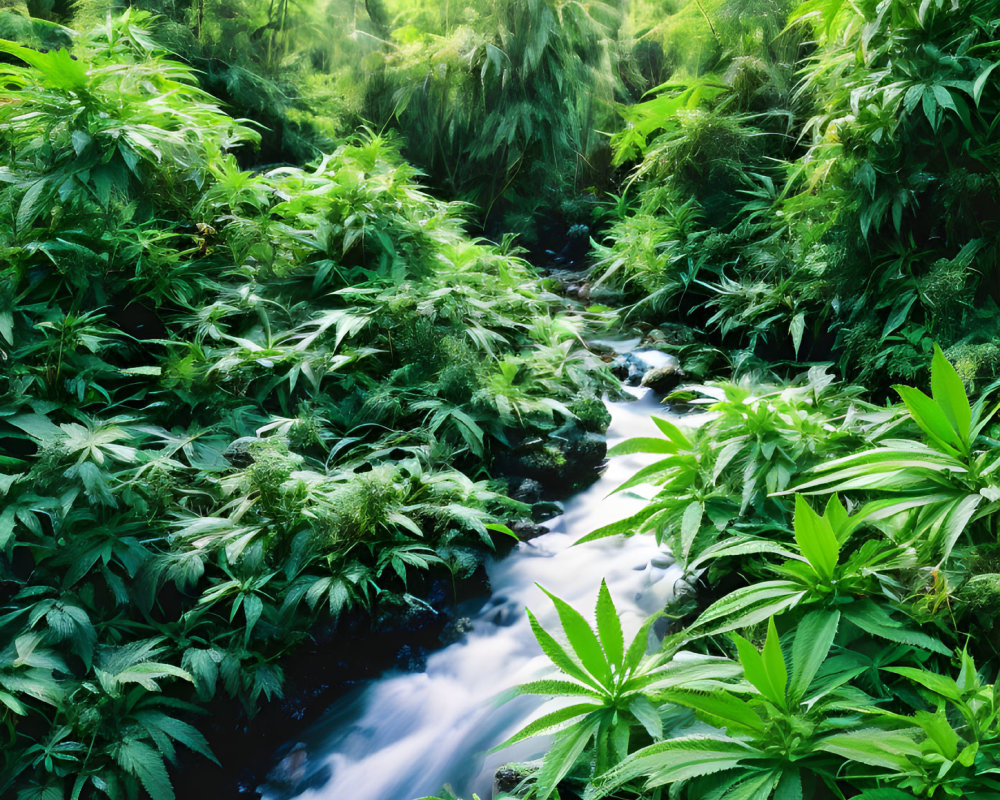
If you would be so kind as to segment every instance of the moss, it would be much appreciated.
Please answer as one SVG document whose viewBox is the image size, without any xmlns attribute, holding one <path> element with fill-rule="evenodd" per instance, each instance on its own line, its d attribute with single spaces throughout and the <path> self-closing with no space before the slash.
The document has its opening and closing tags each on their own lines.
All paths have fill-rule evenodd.
<svg viewBox="0 0 1000 800">
<path fill-rule="evenodd" d="M 565 455 L 559 448 L 553 445 L 546 444 L 542 447 L 528 454 L 524 459 L 524 463 L 530 468 L 539 472 L 556 472 L 564 468 L 567 462 Z"/>
<path fill-rule="evenodd" d="M 584 429 L 591 432 L 602 433 L 606 431 L 611 420 L 611 414 L 600 399 L 593 397 L 579 399 L 570 404 L 569 408 L 578 418 Z"/>
<path fill-rule="evenodd" d="M 1000 573 L 985 573 L 973 576 L 965 585 L 959 593 L 959 599 L 963 601 L 969 611 L 978 615 L 981 620 L 994 620 L 1000 613 Z"/>
</svg>

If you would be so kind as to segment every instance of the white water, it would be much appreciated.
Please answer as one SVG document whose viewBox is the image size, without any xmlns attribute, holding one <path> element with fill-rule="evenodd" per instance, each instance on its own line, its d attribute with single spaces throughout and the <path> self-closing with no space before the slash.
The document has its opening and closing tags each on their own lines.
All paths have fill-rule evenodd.
<svg viewBox="0 0 1000 800">
<path fill-rule="evenodd" d="M 523 697 L 499 707 L 494 698 L 505 689 L 552 673 L 550 662 L 541 653 L 523 610 L 529 606 L 547 630 L 559 631 L 553 605 L 534 584 L 540 584 L 587 615 L 594 604 L 602 577 L 606 579 L 629 639 L 647 617 L 667 604 L 681 575 L 666 552 L 660 550 L 650 536 L 616 537 L 571 547 L 571 543 L 600 526 L 621 519 L 642 507 L 642 497 L 608 494 L 654 455 L 614 457 L 600 480 L 567 502 L 562 515 L 544 524 L 551 532 L 518 546 L 516 551 L 488 568 L 493 594 L 472 619 L 472 629 L 464 639 L 431 655 L 423 673 L 389 673 L 343 699 L 302 737 L 308 756 L 309 789 L 296 794 L 268 792 L 265 800 L 408 800 L 438 793 L 445 783 L 467 800 L 476 792 L 485 800 L 491 797 L 493 774 L 502 763 L 538 757 L 545 742 L 530 741 L 489 756 L 485 753 L 538 714 L 544 698 Z M 638 401 L 610 404 L 609 446 L 633 436 L 657 435 L 650 414 L 665 415 L 647 390 L 634 390 Z"/>
</svg>

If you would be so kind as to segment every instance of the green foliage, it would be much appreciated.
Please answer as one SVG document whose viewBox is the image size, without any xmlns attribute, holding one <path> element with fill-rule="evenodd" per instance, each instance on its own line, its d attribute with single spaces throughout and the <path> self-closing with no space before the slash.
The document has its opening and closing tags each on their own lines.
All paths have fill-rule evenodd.
<svg viewBox="0 0 1000 800">
<path fill-rule="evenodd" d="M 569 402 L 589 412 L 610 380 L 579 342 L 594 314 L 563 315 L 554 297 L 541 291 L 528 264 L 507 250 L 466 236 L 458 208 L 427 195 L 389 142 L 367 132 L 309 165 L 245 172 L 231 151 L 258 138 L 194 84 L 193 73 L 154 43 L 147 14 L 134 10 L 82 33 L 65 31 L 69 46 L 44 52 L 7 42 L 0 107 L 0 150 L 3 154 L 0 291 L 0 642 L 1 795 L 170 799 L 169 771 L 180 745 L 212 758 L 205 741 L 192 724 L 197 707 L 221 696 L 237 699 L 248 715 L 282 691 L 281 658 L 320 620 L 419 604 L 433 577 L 467 577 L 527 508 L 506 498 L 487 478 L 492 459 L 513 440 L 545 435 L 576 419 Z M 280 30 L 269 37 L 277 53 L 286 43 Z"/>
<path fill-rule="evenodd" d="M 687 389 L 709 413 L 707 421 L 688 432 L 668 420 L 654 418 L 663 438 L 630 439 L 610 450 L 612 455 L 645 451 L 664 455 L 617 488 L 619 492 L 644 483 L 658 487 L 655 499 L 634 516 L 600 529 L 584 537 L 583 541 L 611 535 L 650 532 L 669 542 L 681 565 L 692 570 L 711 560 L 712 575 L 719 575 L 728 560 L 760 552 L 782 552 L 773 538 L 791 530 L 783 501 L 776 501 L 768 495 L 788 489 L 810 465 L 846 451 L 859 440 L 855 428 L 839 419 L 848 411 L 857 388 L 836 386 L 827 372 L 817 368 L 802 376 L 796 385 L 783 388 L 761 385 L 752 390 L 747 382 L 710 384 Z"/>
<path fill-rule="evenodd" d="M 474 202 L 491 220 L 511 209 L 511 219 L 535 216 L 545 205 L 557 208 L 563 195 L 580 191 L 601 176 L 598 165 L 603 158 L 600 133 L 607 112 L 600 105 L 610 103 L 615 93 L 615 41 L 621 20 L 620 3 L 553 0 L 500 0 L 468 7 L 461 19 L 444 4 L 421 18 L 404 3 L 385 53 L 371 58 L 365 88 L 365 115 L 377 124 L 397 126 L 407 141 L 403 152 L 426 171 L 433 183 L 452 197 Z"/>
<path fill-rule="evenodd" d="M 639 691 L 672 726 L 646 744 L 622 733 L 628 752 L 607 769 L 587 752 L 552 749 L 534 780 L 537 792 L 552 794 L 550 761 L 559 761 L 559 775 L 585 779 L 584 798 L 655 796 L 667 791 L 675 798 L 858 797 L 879 800 L 912 797 L 989 797 L 997 791 L 996 760 L 1000 745 L 995 686 L 976 667 L 976 653 L 993 663 L 995 580 L 993 492 L 989 485 L 965 486 L 968 474 L 979 478 L 978 459 L 989 450 L 982 432 L 992 416 L 982 398 L 971 404 L 957 372 L 937 348 L 931 364 L 931 397 L 912 387 L 896 387 L 904 402 L 885 410 L 857 403 L 842 411 L 850 421 L 838 446 L 850 454 L 818 463 L 791 476 L 790 486 L 845 494 L 847 506 L 835 493 L 819 515 L 803 495 L 769 487 L 769 516 L 743 512 L 739 527 L 730 522 L 698 557 L 680 562 L 694 579 L 707 568 L 721 595 L 643 660 L 654 679 Z M 699 453 L 730 496 L 762 468 L 763 454 L 747 448 L 757 397 L 743 395 L 742 404 L 749 407 L 740 420 L 719 400 L 700 428 L 690 431 L 657 419 L 663 437 L 626 441 L 618 452 L 660 452 L 668 457 L 638 472 L 625 486 L 652 483 L 662 490 L 646 507 L 661 516 L 658 528 L 645 524 L 644 512 L 587 538 L 646 529 L 671 538 L 693 529 L 688 512 L 678 513 L 666 498 L 682 493 L 699 472 Z M 789 388 L 780 399 L 762 392 L 770 410 L 786 421 L 804 398 Z M 728 449 L 746 461 L 733 485 L 724 482 L 730 461 L 717 468 L 707 455 Z M 567 637 L 582 659 L 588 626 L 561 609 Z M 542 650 L 564 671 L 582 668 L 547 638 Z M 583 711 L 565 711 L 566 736 L 584 736 Z M 969 515 L 934 512 L 959 494 L 968 498 Z M 787 447 L 787 428 L 767 418 L 766 430 L 784 434 L 775 448 Z M 691 710 L 700 725 L 694 727 L 676 716 L 678 708 Z M 838 393 L 825 382 L 826 410 Z M 622 714 L 614 724 L 626 731 L 635 725 Z M 706 655 L 719 649 L 735 655 L 735 661 Z M 730 387 L 697 387 L 727 397 Z M 832 434 L 839 429 L 828 423 L 818 428 Z M 949 587 L 968 580 L 961 593 Z M 964 602 L 968 614 L 954 614 Z"/>
<path fill-rule="evenodd" d="M 634 727 L 656 741 L 663 737 L 663 723 L 660 713 L 649 699 L 650 692 L 668 686 L 691 686 L 727 675 L 729 666 L 711 658 L 694 660 L 666 675 L 655 659 L 645 658 L 649 629 L 656 617 L 649 619 L 626 647 L 617 612 L 606 585 L 602 582 L 596 605 L 596 630 L 568 604 L 547 592 L 555 605 L 569 650 L 544 629 L 529 610 L 532 629 L 543 651 L 562 673 L 558 679 L 545 679 L 521 685 L 514 690 L 514 695 L 535 694 L 586 699 L 542 715 L 497 747 L 502 748 L 529 737 L 556 731 L 555 740 L 534 780 L 538 800 L 544 800 L 553 794 L 558 784 L 588 749 L 594 752 L 594 774 L 599 775 L 627 757 Z"/>
</svg>

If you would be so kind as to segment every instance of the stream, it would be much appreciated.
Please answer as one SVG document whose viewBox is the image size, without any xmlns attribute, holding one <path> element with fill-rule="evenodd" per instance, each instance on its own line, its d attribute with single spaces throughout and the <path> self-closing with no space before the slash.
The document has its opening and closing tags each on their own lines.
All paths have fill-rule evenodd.
<svg viewBox="0 0 1000 800">
<path fill-rule="evenodd" d="M 538 758 L 545 750 L 545 740 L 530 740 L 491 755 L 486 752 L 536 717 L 546 698 L 526 697 L 498 706 L 497 695 L 514 685 L 549 675 L 553 668 L 536 643 L 524 611 L 529 606 L 546 630 L 559 632 L 556 610 L 535 584 L 540 584 L 591 617 L 601 579 L 605 578 L 621 616 L 627 642 L 648 616 L 662 608 L 671 599 L 681 575 L 668 551 L 659 549 L 651 536 L 615 537 L 572 547 L 573 542 L 593 530 L 637 511 L 645 500 L 638 494 L 607 495 L 635 471 L 658 456 L 639 454 L 613 458 L 599 480 L 564 503 L 564 513 L 544 523 L 549 532 L 517 546 L 509 556 L 487 565 L 493 596 L 459 612 L 470 618 L 471 628 L 461 640 L 430 655 L 423 673 L 389 672 L 344 697 L 298 739 L 279 766 L 296 790 L 262 786 L 265 800 L 409 800 L 439 793 L 443 785 L 467 800 L 475 793 L 485 800 L 492 798 L 494 773 L 501 764 Z M 613 418 L 607 434 L 609 447 L 632 436 L 658 435 L 650 415 L 667 416 L 656 395 L 646 389 L 631 389 L 636 400 L 607 404 Z"/>
</svg>

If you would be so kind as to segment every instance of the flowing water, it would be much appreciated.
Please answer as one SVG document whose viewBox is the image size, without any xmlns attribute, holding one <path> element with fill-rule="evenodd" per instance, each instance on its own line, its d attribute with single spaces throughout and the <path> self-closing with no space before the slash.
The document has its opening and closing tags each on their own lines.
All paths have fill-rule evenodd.
<svg viewBox="0 0 1000 800">
<path fill-rule="evenodd" d="M 542 754 L 544 742 L 529 741 L 490 756 L 485 753 L 537 715 L 545 698 L 524 697 L 500 706 L 495 697 L 506 688 L 549 674 L 552 668 L 533 637 L 523 609 L 530 607 L 545 628 L 558 631 L 557 618 L 550 602 L 537 587 L 538 583 L 584 612 L 593 607 L 602 577 L 606 579 L 629 640 L 644 620 L 669 601 L 681 576 L 667 552 L 659 550 L 651 536 L 616 537 L 572 547 L 573 542 L 594 529 L 638 511 L 644 500 L 639 495 L 607 495 L 633 472 L 656 456 L 634 455 L 614 458 L 600 480 L 567 502 L 562 515 L 544 524 L 550 532 L 522 544 L 505 559 L 492 563 L 488 569 L 493 595 L 471 615 L 472 628 L 462 640 L 429 656 L 424 673 L 391 672 L 346 696 L 306 733 L 284 764 L 303 791 L 265 791 L 266 800 L 408 800 L 438 793 L 445 783 L 466 800 L 475 792 L 486 800 L 491 797 L 493 773 L 504 762 L 529 759 Z M 628 437 L 657 434 L 649 415 L 665 415 L 654 396 L 640 388 L 635 401 L 609 404 L 613 419 L 607 435 L 609 446 Z"/>
</svg>

